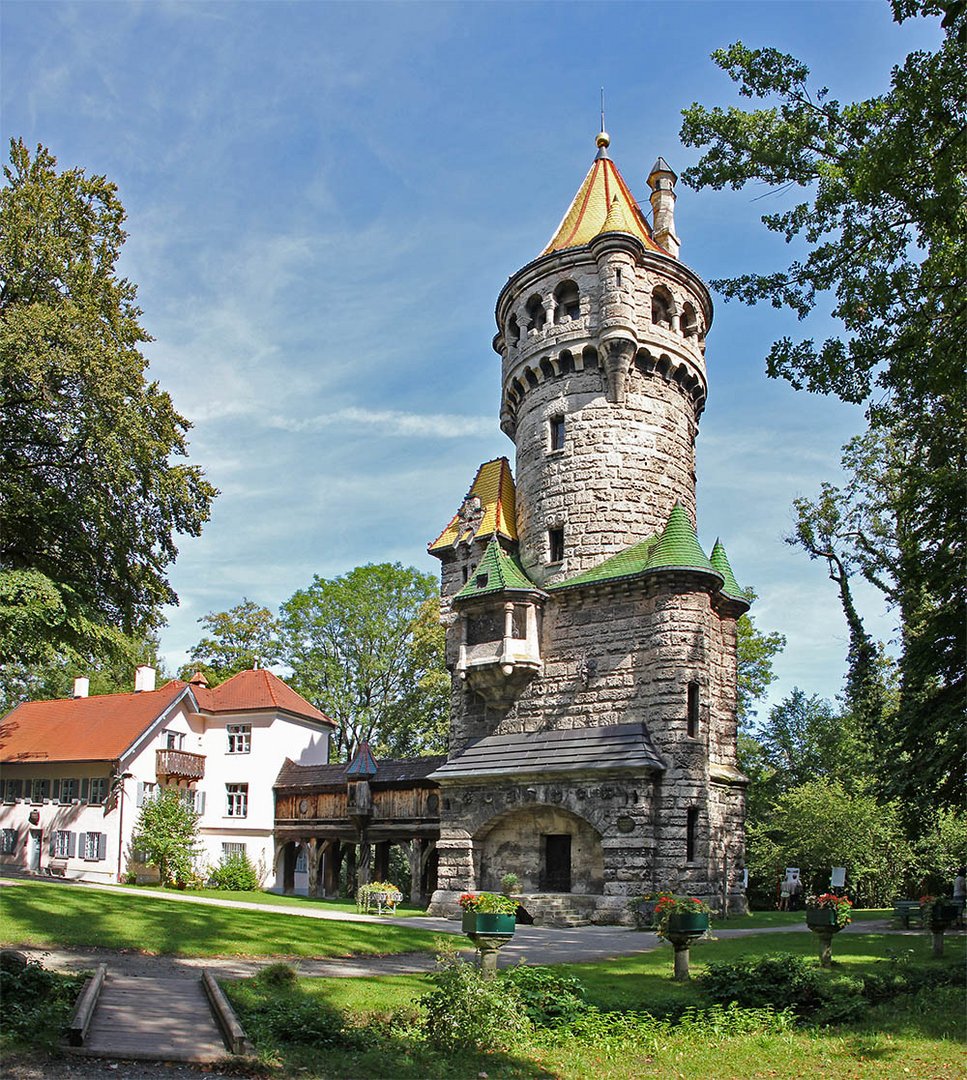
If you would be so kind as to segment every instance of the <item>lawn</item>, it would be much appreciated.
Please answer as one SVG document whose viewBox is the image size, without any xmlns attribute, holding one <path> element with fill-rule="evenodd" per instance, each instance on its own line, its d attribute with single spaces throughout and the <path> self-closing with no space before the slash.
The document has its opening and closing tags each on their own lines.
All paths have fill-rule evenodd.
<svg viewBox="0 0 967 1080">
<path fill-rule="evenodd" d="M 4 945 L 100 947 L 185 956 L 241 955 L 246 956 L 284 955 L 310 957 L 337 957 L 355 955 L 374 955 L 433 950 L 436 936 L 431 932 L 388 924 L 309 919 L 293 915 L 191 904 L 175 900 L 151 899 L 137 900 L 125 891 L 109 892 L 62 884 L 27 882 L 0 889 L 0 933 Z"/>
<path fill-rule="evenodd" d="M 389 1024 L 384 1017 L 395 1010 L 414 1010 L 418 998 L 432 986 L 426 974 L 369 979 L 299 979 L 293 996 L 319 1011 L 333 1007 L 351 1015 L 356 1024 L 383 1015 L 379 1038 L 354 1049 L 327 1047 L 323 1058 L 315 1047 L 284 1045 L 280 1057 L 283 1074 L 318 1080 L 353 1077 L 460 1078 L 485 1074 L 490 1078 L 537 1077 L 567 1080 L 630 1080 L 646 1078 L 830 1077 L 946 1080 L 967 1073 L 964 1045 L 963 991 L 942 985 L 868 1009 L 860 1022 L 828 1029 L 802 1028 L 775 1034 L 732 1035 L 726 1030 L 696 1033 L 678 1029 L 647 1038 L 609 1037 L 579 1038 L 540 1033 L 528 1036 L 503 1053 L 436 1052 L 403 1024 Z M 704 1003 L 698 983 L 681 986 L 670 980 L 671 952 L 665 949 L 644 956 L 565 967 L 588 987 L 588 997 L 602 1009 L 679 1010 L 683 1005 Z M 834 976 L 873 969 L 892 953 L 910 953 L 909 960 L 937 967 L 963 957 L 964 940 L 949 940 L 946 962 L 932 961 L 927 938 L 854 935 L 838 938 Z M 692 952 L 714 962 L 778 950 L 814 954 L 813 936 L 786 933 L 703 943 Z M 227 986 L 232 996 L 244 996 L 253 985 L 249 980 Z"/>
<path fill-rule="evenodd" d="M 805 921 L 805 911 L 786 911 L 771 910 L 753 912 L 747 915 L 732 915 L 724 919 L 715 917 L 713 921 L 715 927 L 723 929 L 758 929 L 792 925 L 803 925 Z M 892 909 L 853 909 L 853 921 L 890 920 L 893 914 Z"/>
</svg>

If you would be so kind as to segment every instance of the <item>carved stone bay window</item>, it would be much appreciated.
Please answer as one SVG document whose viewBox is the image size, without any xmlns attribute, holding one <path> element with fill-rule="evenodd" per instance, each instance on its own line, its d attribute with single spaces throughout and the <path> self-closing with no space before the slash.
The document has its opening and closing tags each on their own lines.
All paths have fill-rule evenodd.
<svg viewBox="0 0 967 1080">
<path fill-rule="evenodd" d="M 459 625 L 460 643 L 456 672 L 460 678 L 492 707 L 507 708 L 524 688 L 543 668 L 540 651 L 540 611 L 546 595 L 529 580 L 515 556 L 505 551 L 495 536 L 490 542 L 480 563 L 464 587 L 453 599 Z"/>
</svg>

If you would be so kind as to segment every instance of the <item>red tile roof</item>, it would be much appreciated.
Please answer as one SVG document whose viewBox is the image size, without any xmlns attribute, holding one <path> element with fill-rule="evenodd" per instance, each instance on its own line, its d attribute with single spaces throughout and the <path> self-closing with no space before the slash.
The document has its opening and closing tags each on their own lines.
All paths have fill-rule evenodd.
<svg viewBox="0 0 967 1080">
<path fill-rule="evenodd" d="M 137 740 L 177 699 L 189 687 L 181 680 L 171 680 L 156 691 L 23 703 L 0 721 L 0 763 L 39 761 L 94 761 L 115 760 L 122 756 Z M 190 688 L 202 713 L 215 713 L 275 710 L 335 727 L 334 722 L 300 696 L 278 677 L 266 670 L 248 670 L 237 674 L 213 689 L 196 685 Z"/>
<path fill-rule="evenodd" d="M 334 726 L 335 722 L 331 720 L 288 686 L 285 682 L 267 669 L 241 671 L 218 686 L 210 689 L 195 685 L 192 690 L 202 711 L 215 713 L 273 709 Z"/>
<path fill-rule="evenodd" d="M 90 761 L 115 760 L 131 747 L 144 731 L 170 707 L 185 689 L 185 684 L 174 679 L 155 691 L 22 703 L 0 722 L 0 763 L 40 761 Z"/>
</svg>

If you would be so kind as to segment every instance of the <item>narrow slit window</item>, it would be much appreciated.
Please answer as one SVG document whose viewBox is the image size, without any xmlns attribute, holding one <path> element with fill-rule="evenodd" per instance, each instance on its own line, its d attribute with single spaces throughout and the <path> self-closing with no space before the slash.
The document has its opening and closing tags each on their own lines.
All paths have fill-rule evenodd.
<svg viewBox="0 0 967 1080">
<path fill-rule="evenodd" d="M 548 532 L 548 540 L 549 562 L 554 563 L 562 562 L 564 558 L 564 531 L 563 527 L 552 528 Z"/>
<path fill-rule="evenodd" d="M 550 418 L 549 423 L 549 450 L 554 451 L 563 450 L 565 437 L 565 416 L 558 414 Z"/>
<path fill-rule="evenodd" d="M 617 288 L 621 288 L 622 284 L 622 272 L 620 268 L 616 268 L 616 275 L 615 279 Z"/>
<path fill-rule="evenodd" d="M 695 682 L 689 682 L 687 689 L 687 735 L 691 738 L 696 738 L 699 734 L 699 684 Z"/>
<path fill-rule="evenodd" d="M 694 862 L 696 857 L 698 816 L 698 808 L 692 807 L 687 810 L 686 831 L 686 862 Z"/>
</svg>

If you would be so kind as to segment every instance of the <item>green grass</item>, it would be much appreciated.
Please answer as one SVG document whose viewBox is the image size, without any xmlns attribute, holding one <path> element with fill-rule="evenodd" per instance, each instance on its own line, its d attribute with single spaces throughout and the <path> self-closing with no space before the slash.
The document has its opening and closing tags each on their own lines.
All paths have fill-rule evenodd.
<svg viewBox="0 0 967 1080">
<path fill-rule="evenodd" d="M 490 1079 L 518 1077 L 570 1080 L 630 1080 L 673 1077 L 688 1080 L 751 1078 L 846 1077 L 857 1080 L 946 1080 L 967 1074 L 962 990 L 942 985 L 870 1009 L 861 1022 L 830 1029 L 799 1029 L 781 1034 L 738 1035 L 673 1032 L 651 1040 L 561 1038 L 544 1034 L 528 1037 L 503 1053 L 487 1054 L 436 1052 L 403 1024 L 387 1025 L 386 1015 L 397 1009 L 412 1010 L 431 984 L 426 974 L 364 979 L 299 979 L 293 988 L 293 996 L 350 1013 L 358 1024 L 382 1016 L 381 1036 L 356 1050 L 282 1046 L 281 1075 L 317 1080 L 357 1077 L 456 1080 L 485 1073 Z M 671 950 L 663 950 L 622 960 L 563 966 L 587 985 L 590 999 L 603 1009 L 626 1008 L 660 1011 L 662 1006 L 702 1003 L 700 985 L 671 982 Z M 932 965 L 927 939 L 855 934 L 837 939 L 835 974 L 868 970 L 895 952 L 912 952 L 908 959 Z M 717 961 L 780 950 L 814 954 L 814 936 L 785 933 L 703 943 L 691 955 Z M 946 963 L 963 956 L 964 940 L 948 940 Z M 251 980 L 227 985 L 232 996 L 250 992 Z M 705 965 L 693 962 L 693 971 Z"/>
<path fill-rule="evenodd" d="M 747 915 L 732 915 L 724 919 L 716 917 L 713 920 L 714 927 L 724 929 L 755 929 L 797 925 L 802 926 L 805 922 L 805 911 L 785 911 L 771 910 L 752 912 Z M 888 920 L 892 918 L 892 909 L 854 909 L 853 916 L 854 921 Z"/>
<path fill-rule="evenodd" d="M 356 914 L 358 910 L 355 902 L 350 900 L 287 895 L 258 891 L 232 891 L 208 889 L 193 889 L 186 895 L 257 904 L 270 907 L 285 906 L 297 908 L 303 907 L 341 914 L 347 913 Z M 185 897 L 185 891 L 157 885 L 117 885 L 117 889 L 157 895 L 171 894 Z M 400 917 L 426 917 L 425 910 L 416 905 L 402 902 L 397 908 L 395 914 Z M 369 913 L 376 915 L 375 908 Z"/>
<path fill-rule="evenodd" d="M 388 924 L 309 919 L 293 915 L 225 908 L 157 899 L 136 902 L 125 892 L 108 892 L 61 884 L 28 882 L 0 890 L 0 932 L 4 945 L 99 947 L 186 956 L 241 955 L 251 956 L 284 955 L 311 957 L 337 957 L 355 955 L 380 955 L 434 949 L 435 935 L 431 932 Z"/>
</svg>

